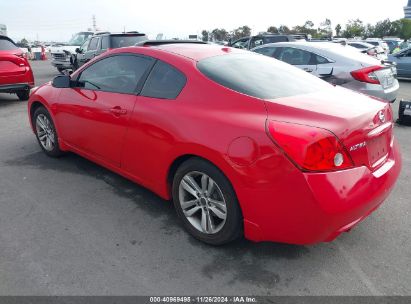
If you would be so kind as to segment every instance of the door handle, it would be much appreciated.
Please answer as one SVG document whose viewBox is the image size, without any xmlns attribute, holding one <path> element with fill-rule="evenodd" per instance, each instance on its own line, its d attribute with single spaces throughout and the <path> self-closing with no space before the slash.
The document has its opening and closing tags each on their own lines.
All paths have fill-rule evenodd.
<svg viewBox="0 0 411 304">
<path fill-rule="evenodd" d="M 117 106 L 118 107 L 111 108 L 109 111 L 115 115 L 123 115 L 127 114 L 127 110 Z"/>
</svg>

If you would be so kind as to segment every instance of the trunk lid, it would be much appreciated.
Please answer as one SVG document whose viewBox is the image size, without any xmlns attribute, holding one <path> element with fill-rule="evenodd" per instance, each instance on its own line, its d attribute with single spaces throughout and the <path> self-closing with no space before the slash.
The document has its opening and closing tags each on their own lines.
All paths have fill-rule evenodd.
<svg viewBox="0 0 411 304">
<path fill-rule="evenodd" d="M 1 78 L 16 76 L 24 74 L 27 70 L 27 64 L 22 52 L 19 48 L 15 50 L 0 51 L 0 84 L 1 82 Z"/>
<path fill-rule="evenodd" d="M 328 90 L 302 95 L 271 100 L 266 101 L 268 115 L 268 119 L 312 126 L 322 128 L 334 133 L 346 149 L 356 166 L 366 165 L 371 170 L 375 170 L 383 164 L 387 158 L 391 148 L 392 134 L 392 112 L 389 104 L 376 98 L 364 95 L 339 87 L 334 87 Z"/>
</svg>

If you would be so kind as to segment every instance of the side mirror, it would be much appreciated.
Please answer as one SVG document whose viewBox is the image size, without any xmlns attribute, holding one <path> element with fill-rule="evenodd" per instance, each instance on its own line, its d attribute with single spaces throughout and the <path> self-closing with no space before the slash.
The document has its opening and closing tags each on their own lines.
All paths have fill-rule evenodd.
<svg viewBox="0 0 411 304">
<path fill-rule="evenodd" d="M 66 75 L 59 75 L 54 78 L 52 82 L 52 86 L 56 88 L 70 88 L 71 86 L 71 80 L 70 76 Z"/>
<path fill-rule="evenodd" d="M 75 51 L 76 53 L 81 54 L 82 52 L 83 51 L 79 48 L 76 48 Z"/>
</svg>

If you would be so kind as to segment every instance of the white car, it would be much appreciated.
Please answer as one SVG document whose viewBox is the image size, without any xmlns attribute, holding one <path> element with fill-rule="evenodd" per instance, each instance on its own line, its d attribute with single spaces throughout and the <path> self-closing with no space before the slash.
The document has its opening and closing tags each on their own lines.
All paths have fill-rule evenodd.
<svg viewBox="0 0 411 304">
<path fill-rule="evenodd" d="M 380 60 L 385 60 L 389 59 L 384 49 L 380 46 L 376 46 L 367 42 L 354 40 L 352 40 L 347 42 L 347 45 L 351 46 L 357 49 L 361 52 L 369 55 L 375 57 Z"/>
<path fill-rule="evenodd" d="M 381 39 L 377 38 L 368 38 L 364 41 L 367 43 L 371 44 L 375 46 L 379 46 L 383 48 L 386 54 L 388 55 L 390 51 L 389 47 L 387 43 Z"/>
<path fill-rule="evenodd" d="M 252 51 L 286 62 L 327 81 L 335 85 L 339 85 L 358 92 L 373 96 L 392 102 L 396 100 L 399 88 L 399 84 L 396 78 L 397 71 L 395 65 L 385 63 L 384 65 L 380 60 L 359 52 L 355 48 L 328 42 L 280 42 L 278 43 L 264 45 L 253 49 Z"/>
</svg>

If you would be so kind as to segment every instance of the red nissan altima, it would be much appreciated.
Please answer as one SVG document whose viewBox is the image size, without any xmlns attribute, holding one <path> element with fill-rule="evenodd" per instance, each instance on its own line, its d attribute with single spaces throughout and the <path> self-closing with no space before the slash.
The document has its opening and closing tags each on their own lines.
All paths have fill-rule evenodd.
<svg viewBox="0 0 411 304">
<path fill-rule="evenodd" d="M 327 83 L 296 68 L 266 56 L 225 47 L 194 43 L 148 42 L 138 46 L 113 50 L 94 59 L 70 76 L 58 76 L 32 93 L 28 107 L 30 122 L 42 149 L 47 155 L 56 157 L 69 150 L 116 172 L 131 180 L 148 188 L 163 198 L 173 200 L 178 215 L 187 231 L 201 241 L 215 245 L 227 243 L 244 234 L 249 240 L 309 244 L 332 240 L 341 233 L 349 230 L 373 211 L 387 198 L 400 173 L 401 159 L 397 142 L 393 134 L 393 117 L 390 104 Z"/>
</svg>

